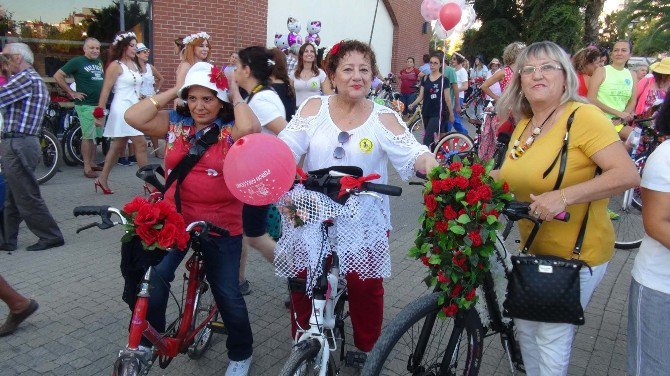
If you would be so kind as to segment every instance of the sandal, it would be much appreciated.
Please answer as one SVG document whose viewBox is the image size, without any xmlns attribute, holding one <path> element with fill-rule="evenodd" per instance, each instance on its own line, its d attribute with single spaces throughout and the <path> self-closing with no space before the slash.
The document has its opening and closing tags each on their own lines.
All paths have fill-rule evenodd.
<svg viewBox="0 0 670 376">
<path fill-rule="evenodd" d="M 16 314 L 10 312 L 4 324 L 0 328 L 0 337 L 6 336 L 13 333 L 23 321 L 33 314 L 39 308 L 39 304 L 34 300 L 30 299 L 29 305 L 21 312 Z"/>
</svg>

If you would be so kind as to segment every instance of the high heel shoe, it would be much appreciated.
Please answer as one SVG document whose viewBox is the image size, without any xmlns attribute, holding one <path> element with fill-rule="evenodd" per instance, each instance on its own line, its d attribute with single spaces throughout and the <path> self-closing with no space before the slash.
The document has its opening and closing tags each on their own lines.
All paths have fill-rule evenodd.
<svg viewBox="0 0 670 376">
<path fill-rule="evenodd" d="M 94 185 L 96 193 L 97 193 L 98 189 L 98 187 L 102 190 L 103 194 L 108 195 L 115 193 L 110 189 L 106 187 L 103 186 L 97 178 L 94 182 Z"/>
</svg>

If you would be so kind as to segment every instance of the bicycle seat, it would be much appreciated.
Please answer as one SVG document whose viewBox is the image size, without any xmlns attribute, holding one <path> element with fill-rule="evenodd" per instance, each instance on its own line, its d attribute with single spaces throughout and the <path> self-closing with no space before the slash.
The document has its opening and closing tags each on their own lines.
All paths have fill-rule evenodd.
<svg viewBox="0 0 670 376">
<path fill-rule="evenodd" d="M 162 193 L 165 193 L 165 187 L 163 183 L 158 179 L 158 175 L 165 177 L 165 172 L 161 165 L 157 164 L 148 164 L 138 169 L 135 175 L 145 182 L 153 186 Z"/>
</svg>

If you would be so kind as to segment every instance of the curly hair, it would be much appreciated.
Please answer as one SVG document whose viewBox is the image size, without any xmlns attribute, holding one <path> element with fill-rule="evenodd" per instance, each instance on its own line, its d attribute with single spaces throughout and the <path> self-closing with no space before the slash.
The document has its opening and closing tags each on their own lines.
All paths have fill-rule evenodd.
<svg viewBox="0 0 670 376">
<path fill-rule="evenodd" d="M 326 62 L 326 70 L 328 75 L 331 79 L 342 60 L 349 52 L 357 52 L 363 54 L 366 59 L 368 59 L 372 70 L 373 77 L 378 76 L 379 74 L 377 66 L 375 53 L 368 44 L 357 40 L 343 40 L 335 46 L 338 46 L 336 53 L 329 52 Z"/>
<path fill-rule="evenodd" d="M 195 56 L 195 48 L 201 45 L 206 40 L 209 48 L 207 56 L 206 61 L 210 59 L 212 48 L 211 41 L 204 38 L 197 38 L 183 47 L 183 59 L 187 62 L 192 65 L 196 63 Z"/>
<path fill-rule="evenodd" d="M 107 62 L 107 67 L 114 61 L 121 59 L 126 49 L 133 40 L 137 40 L 135 36 L 130 36 L 121 40 L 116 44 L 110 44 Z M 127 33 L 126 31 L 120 31 L 115 35 L 118 36 Z"/>
<path fill-rule="evenodd" d="M 587 47 L 581 49 L 574 54 L 572 58 L 573 65 L 575 69 L 578 73 L 584 73 L 586 66 L 595 62 L 600 58 L 601 54 L 598 48 L 594 47 Z"/>
<path fill-rule="evenodd" d="M 509 66 L 513 65 L 516 61 L 518 54 L 527 46 L 522 42 L 513 42 L 504 48 L 502 57 L 504 66 Z"/>
</svg>

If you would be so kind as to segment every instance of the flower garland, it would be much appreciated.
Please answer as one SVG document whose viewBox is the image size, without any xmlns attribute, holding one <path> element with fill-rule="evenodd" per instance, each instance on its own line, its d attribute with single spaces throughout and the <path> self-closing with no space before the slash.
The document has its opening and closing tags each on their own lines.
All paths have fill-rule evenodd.
<svg viewBox="0 0 670 376">
<path fill-rule="evenodd" d="M 191 34 L 183 38 L 182 42 L 184 46 L 190 43 L 195 40 L 200 38 L 208 40 L 210 39 L 210 35 L 205 32 L 200 32 L 192 34 Z"/>
<path fill-rule="evenodd" d="M 186 226 L 185 221 L 182 215 L 176 211 L 174 205 L 163 200 L 156 202 L 151 202 L 141 197 L 135 197 L 132 201 L 128 203 L 123 207 L 122 214 L 128 222 L 125 226 L 126 233 L 121 240 L 128 243 L 135 235 L 139 237 L 145 250 L 150 251 L 158 249 L 163 251 L 174 248 L 185 251 L 187 247 L 189 239 L 189 234 L 186 230 Z"/>
<path fill-rule="evenodd" d="M 491 266 L 490 257 L 494 252 L 496 233 L 500 226 L 498 218 L 506 203 L 513 198 L 507 183 L 495 181 L 489 174 L 493 167 L 492 160 L 485 166 L 477 161 L 475 156 L 472 161 L 467 159 L 460 161 L 457 156 L 454 162 L 447 166 L 437 166 L 429 173 L 424 192 L 425 211 L 420 218 L 423 227 L 418 231 L 414 246 L 409 250 L 409 256 L 419 259 L 429 268 L 429 274 L 425 280 L 428 286 L 438 288 L 442 293 L 437 302 L 442 308 L 440 317 L 453 316 L 461 310 L 469 309 L 478 301 L 477 288 L 483 281 L 484 276 Z"/>
<path fill-rule="evenodd" d="M 113 47 L 114 46 L 118 45 L 117 44 L 125 39 L 130 38 L 135 39 L 137 38 L 135 33 L 133 32 L 128 32 L 117 35 L 112 42 Z"/>
</svg>

